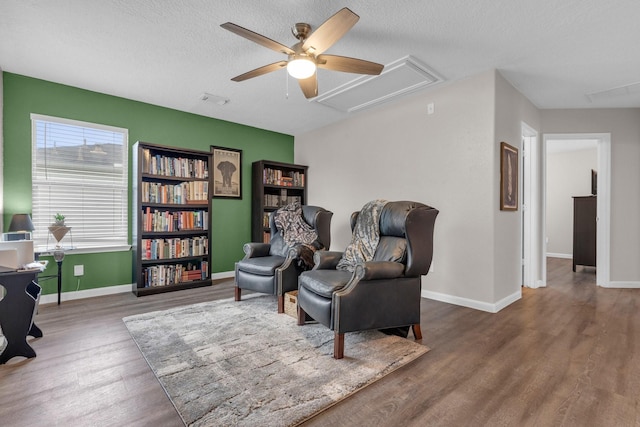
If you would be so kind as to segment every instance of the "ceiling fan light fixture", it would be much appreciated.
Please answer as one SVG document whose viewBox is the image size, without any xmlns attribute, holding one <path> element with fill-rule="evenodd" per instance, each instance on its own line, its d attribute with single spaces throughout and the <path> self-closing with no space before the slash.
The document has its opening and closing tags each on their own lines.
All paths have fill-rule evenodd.
<svg viewBox="0 0 640 427">
<path fill-rule="evenodd" d="M 309 57 L 303 56 L 298 56 L 293 59 L 288 61 L 287 68 L 288 74 L 297 79 L 305 79 L 311 77 L 316 71 L 316 65 Z"/>
<path fill-rule="evenodd" d="M 312 32 L 309 23 L 296 23 L 291 32 L 299 41 L 290 47 L 284 45 L 269 38 L 230 22 L 223 23 L 221 27 L 238 35 L 248 40 L 280 53 L 288 55 L 288 61 L 280 61 L 263 66 L 237 76 L 230 80 L 238 82 L 279 70 L 286 65 L 288 74 L 297 80 L 304 95 L 308 99 L 318 97 L 318 89 L 316 69 L 320 68 L 328 70 L 370 75 L 379 75 L 384 67 L 383 65 L 360 59 L 334 55 L 323 54 L 351 29 L 360 18 L 347 7 L 343 7 Z"/>
</svg>

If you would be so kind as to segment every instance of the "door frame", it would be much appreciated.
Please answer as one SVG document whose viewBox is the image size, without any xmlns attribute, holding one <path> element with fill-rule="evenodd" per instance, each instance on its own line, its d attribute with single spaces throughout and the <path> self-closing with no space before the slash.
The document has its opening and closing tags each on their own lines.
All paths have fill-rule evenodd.
<svg viewBox="0 0 640 427">
<path fill-rule="evenodd" d="M 540 233 L 535 224 L 539 224 L 539 174 L 539 157 L 538 153 L 539 143 L 538 132 L 526 123 L 522 121 L 522 189 L 521 193 L 522 219 L 522 285 L 531 288 L 541 287 L 542 281 L 538 279 L 542 259 L 541 255 L 539 241 L 537 237 Z"/>
<path fill-rule="evenodd" d="M 542 220 L 540 230 L 535 234 L 541 237 L 542 244 L 541 281 L 541 286 L 546 286 L 547 271 L 546 266 L 547 239 L 546 230 L 546 172 L 547 140 L 554 140 L 597 139 L 598 167 L 597 197 L 596 252 L 596 285 L 603 287 L 610 287 L 610 246 L 611 172 L 611 133 L 574 133 L 572 134 L 543 134 L 543 140 L 540 166 L 538 169 L 541 173 L 541 202 L 540 211 Z M 537 225 L 533 223 L 534 230 Z"/>
</svg>

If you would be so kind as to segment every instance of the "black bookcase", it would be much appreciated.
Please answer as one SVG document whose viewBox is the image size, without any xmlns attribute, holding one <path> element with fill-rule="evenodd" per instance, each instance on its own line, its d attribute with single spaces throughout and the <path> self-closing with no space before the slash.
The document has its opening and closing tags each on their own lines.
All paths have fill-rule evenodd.
<svg viewBox="0 0 640 427">
<path fill-rule="evenodd" d="M 268 217 L 270 213 L 285 205 L 296 201 L 302 204 L 307 204 L 307 166 L 264 160 L 252 163 L 252 230 L 251 237 L 253 242 L 269 242 L 269 230 Z"/>
<path fill-rule="evenodd" d="M 132 291 L 136 296 L 211 285 L 211 201 L 210 192 L 212 188 L 211 176 L 212 154 L 208 152 L 158 145 L 139 141 L 133 147 L 133 160 L 132 241 L 134 262 Z"/>
</svg>

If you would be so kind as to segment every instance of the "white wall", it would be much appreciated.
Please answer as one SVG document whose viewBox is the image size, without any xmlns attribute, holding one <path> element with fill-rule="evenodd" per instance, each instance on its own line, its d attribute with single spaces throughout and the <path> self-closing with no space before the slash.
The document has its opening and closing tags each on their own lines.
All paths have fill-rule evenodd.
<svg viewBox="0 0 640 427">
<path fill-rule="evenodd" d="M 439 209 L 440 213 L 436 221 L 433 271 L 423 279 L 423 289 L 433 296 L 459 304 L 495 312 L 501 308 L 500 301 L 520 292 L 520 279 L 517 275 L 520 263 L 519 253 L 513 253 L 513 247 L 519 246 L 520 224 L 518 213 L 499 211 L 499 153 L 500 139 L 496 138 L 496 80 L 501 98 L 522 97 L 515 91 L 504 88 L 508 83 L 493 70 L 369 111 L 362 112 L 345 121 L 296 137 L 295 142 L 295 162 L 309 166 L 309 202 L 334 211 L 332 226 L 332 250 L 343 250 L 350 241 L 349 215 L 370 200 L 378 198 L 419 201 Z M 518 113 L 512 113 L 519 118 L 512 125 L 500 124 L 501 136 L 519 145 L 521 119 Z M 435 104 L 435 113 L 427 116 L 427 103 Z M 501 245 L 507 240 L 508 246 L 496 250 L 496 241 Z"/>
<path fill-rule="evenodd" d="M 610 281 L 636 284 L 640 285 L 640 222 L 640 109 L 624 109 L 582 109 L 560 110 L 541 110 L 543 128 L 543 132 L 549 134 L 572 133 L 611 133 L 611 185 L 610 276 Z"/>
<path fill-rule="evenodd" d="M 520 297 L 523 279 L 522 262 L 522 222 L 523 218 L 521 206 L 522 194 L 522 175 L 519 178 L 519 207 L 517 212 L 494 210 L 495 227 L 494 234 L 496 239 L 494 249 L 494 256 L 493 260 L 495 267 L 494 301 L 503 301 L 503 305 Z M 541 127 L 539 110 L 497 72 L 496 81 L 495 139 L 496 143 L 495 148 L 499 148 L 499 141 L 503 141 L 522 150 L 522 130 L 523 121 L 530 128 L 537 131 Z M 500 183 L 499 164 L 499 153 L 495 153 L 497 163 L 494 169 L 494 188 L 498 188 Z M 540 265 L 531 266 L 535 281 L 540 280 L 542 276 L 542 266 L 540 261 Z M 542 247 L 542 236 L 533 236 L 535 246 Z M 495 206 L 499 206 L 499 194 L 494 202 Z M 519 173 L 522 174 L 522 161 L 520 161 Z"/>
<path fill-rule="evenodd" d="M 546 220 L 548 241 L 547 248 L 547 256 L 571 257 L 573 252 L 573 196 L 587 196 L 591 194 L 591 170 L 597 170 L 598 155 L 596 147 L 591 149 L 566 151 L 548 154 L 546 163 L 547 177 L 547 187 Z"/>
<path fill-rule="evenodd" d="M 438 208 L 441 212 L 436 222 L 433 271 L 423 280 L 423 288 L 430 297 L 489 311 L 496 311 L 519 296 L 521 281 L 521 212 L 499 212 L 499 145 L 502 140 L 521 149 L 521 126 L 523 121 L 542 134 L 608 133 L 612 134 L 611 233 L 611 281 L 640 284 L 640 144 L 640 109 L 538 110 L 498 73 L 490 71 L 368 111 L 364 111 L 342 122 L 296 137 L 295 144 L 295 162 L 309 165 L 309 202 L 334 211 L 332 226 L 332 250 L 343 250 L 350 238 L 348 218 L 351 212 L 359 209 L 368 201 L 375 198 L 416 200 Z M 432 101 L 435 105 L 435 115 L 426 115 L 427 105 Z"/>
</svg>

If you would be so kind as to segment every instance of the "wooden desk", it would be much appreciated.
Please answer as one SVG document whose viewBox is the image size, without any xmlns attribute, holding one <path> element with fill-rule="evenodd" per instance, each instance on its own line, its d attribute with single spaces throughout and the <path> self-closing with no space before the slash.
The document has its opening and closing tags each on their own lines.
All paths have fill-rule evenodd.
<svg viewBox="0 0 640 427">
<path fill-rule="evenodd" d="M 36 282 L 38 271 L 18 271 L 4 268 L 0 268 L 0 284 L 5 290 L 4 298 L 0 302 L 0 325 L 8 344 L 0 356 L 0 364 L 3 364 L 15 356 L 23 356 L 29 358 L 35 357 L 36 353 L 27 342 L 27 336 L 42 337 L 42 332 L 33 322 L 41 290 L 40 286 Z"/>
</svg>

